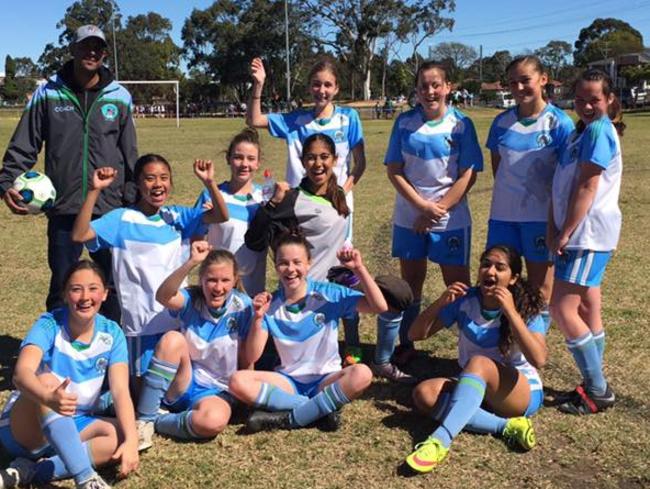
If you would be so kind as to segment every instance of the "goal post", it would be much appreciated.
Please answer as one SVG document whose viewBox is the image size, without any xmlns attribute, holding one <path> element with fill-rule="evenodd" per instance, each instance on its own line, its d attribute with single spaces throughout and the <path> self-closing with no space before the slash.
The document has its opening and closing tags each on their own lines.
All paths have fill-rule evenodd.
<svg viewBox="0 0 650 489">
<path fill-rule="evenodd" d="M 173 85 L 175 96 L 176 120 L 176 125 L 178 129 L 180 126 L 180 115 L 179 92 L 179 80 L 119 80 L 118 83 L 125 85 L 131 84 L 132 85 L 145 85 L 168 84 Z"/>
</svg>

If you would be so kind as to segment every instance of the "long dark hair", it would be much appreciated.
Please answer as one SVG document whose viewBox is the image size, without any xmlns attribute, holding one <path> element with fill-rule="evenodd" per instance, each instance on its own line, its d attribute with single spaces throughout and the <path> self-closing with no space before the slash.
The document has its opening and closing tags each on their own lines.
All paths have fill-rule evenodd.
<svg viewBox="0 0 650 489">
<path fill-rule="evenodd" d="M 98 276 L 104 288 L 107 288 L 107 284 L 104 272 L 98 264 L 91 260 L 86 259 L 82 259 L 70 266 L 66 272 L 63 281 L 64 286 L 62 294 L 65 294 L 65 290 L 67 289 L 69 282 L 73 274 L 80 270 L 91 270 L 94 274 Z"/>
<path fill-rule="evenodd" d="M 548 71 L 540 59 L 540 58 L 534 55 L 523 55 L 515 58 L 508 64 L 505 71 L 508 76 L 510 71 L 516 67 L 523 64 L 528 65 L 532 67 L 534 71 L 540 74 L 540 76 L 546 74 L 548 77 Z M 544 101 L 548 101 L 548 96 L 545 86 L 542 90 L 542 97 Z"/>
<path fill-rule="evenodd" d="M 228 148 L 226 152 L 226 158 L 228 163 L 236 146 L 242 142 L 251 144 L 257 147 L 258 153 L 258 158 L 261 158 L 261 150 L 258 132 L 253 128 L 249 128 L 245 128 L 233 137 L 230 142 Z"/>
<path fill-rule="evenodd" d="M 140 201 L 142 197 L 140 193 L 139 186 L 139 180 L 141 176 L 145 166 L 150 163 L 159 163 L 165 165 L 168 171 L 169 171 L 170 181 L 173 185 L 172 171 L 170 163 L 161 155 L 152 153 L 148 153 L 139 157 L 135 164 L 134 169 L 134 180 L 136 184 L 137 189 L 136 196 L 136 202 Z"/>
<path fill-rule="evenodd" d="M 493 251 L 500 251 L 505 255 L 513 276 L 518 277 L 514 284 L 507 286 L 514 299 L 515 308 L 526 324 L 533 317 L 539 314 L 545 305 L 539 288 L 533 287 L 528 280 L 522 276 L 522 270 L 523 266 L 521 257 L 517 251 L 505 245 L 495 245 L 485 250 L 480 257 L 481 262 Z M 502 314 L 500 318 L 500 332 L 499 349 L 504 356 L 508 355 L 512 346 L 513 338 L 510 323 L 506 316 Z"/>
<path fill-rule="evenodd" d="M 234 278 L 234 288 L 241 291 L 244 291 L 239 273 L 237 262 L 233 254 L 229 251 L 221 249 L 215 249 L 210 251 L 206 257 L 201 263 L 198 270 L 199 280 L 200 281 L 207 271 L 208 267 L 214 264 L 224 263 L 228 263 L 232 265 Z M 187 287 L 193 305 L 196 309 L 200 310 L 205 301 L 201 284 Z"/>
<path fill-rule="evenodd" d="M 338 86 L 338 81 L 339 77 L 338 70 L 335 63 L 330 59 L 325 57 L 318 60 L 312 67 L 309 72 L 308 77 L 309 83 L 311 83 L 312 78 L 317 74 L 324 71 L 331 73 L 334 77 Z"/>
<path fill-rule="evenodd" d="M 448 83 L 449 81 L 446 70 L 444 66 L 434 61 L 426 61 L 419 66 L 416 73 L 415 78 L 415 86 L 417 87 L 420 75 L 424 72 L 433 69 L 437 70 L 442 76 L 445 82 Z"/>
<path fill-rule="evenodd" d="M 273 260 L 275 264 L 278 249 L 283 246 L 288 245 L 297 245 L 302 247 L 305 249 L 308 259 L 311 260 L 311 246 L 300 228 L 292 228 L 281 233 L 273 240 L 271 247 L 273 254 Z"/>
<path fill-rule="evenodd" d="M 333 170 L 328 180 L 326 190 L 324 197 L 330 202 L 339 215 L 346 217 L 351 213 L 347 205 L 345 193 L 342 188 L 338 185 L 337 178 Z M 303 144 L 303 156 L 307 153 L 311 145 L 318 141 L 324 143 L 328 148 L 333 158 L 336 160 L 336 146 L 334 142 L 328 135 L 321 133 L 315 133 L 306 138 Z M 312 188 L 311 182 L 306 176 L 301 182 L 300 186 L 308 190 Z"/>
<path fill-rule="evenodd" d="M 580 77 L 574 82 L 573 88 L 574 94 L 578 85 L 582 82 L 589 82 L 596 81 L 601 82 L 603 95 L 609 100 L 610 95 L 613 98 L 611 103 L 608 106 L 608 116 L 616 129 L 619 136 L 623 136 L 626 125 L 623 121 L 622 107 L 620 101 L 613 90 L 613 84 L 611 79 L 604 71 L 597 69 L 588 69 L 582 73 Z M 580 133 L 587 127 L 580 119 L 576 125 L 577 132 Z"/>
</svg>

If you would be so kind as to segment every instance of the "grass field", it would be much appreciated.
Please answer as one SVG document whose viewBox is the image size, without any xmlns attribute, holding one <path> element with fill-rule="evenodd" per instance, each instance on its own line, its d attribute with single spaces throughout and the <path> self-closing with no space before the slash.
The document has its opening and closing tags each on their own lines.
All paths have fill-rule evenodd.
<svg viewBox="0 0 650 489">
<path fill-rule="evenodd" d="M 176 443 L 157 436 L 154 447 L 142 456 L 140 473 L 117 485 L 123 488 L 170 487 L 260 487 L 373 488 L 446 487 L 453 488 L 492 487 L 504 488 L 525 487 L 650 487 L 650 336 L 647 331 L 650 314 L 650 295 L 645 283 L 650 273 L 650 256 L 645 245 L 650 242 L 650 165 L 650 113 L 626 115 L 628 129 L 623 139 L 624 171 L 621 205 L 625 221 L 619 247 L 607 271 L 603 288 L 605 325 L 607 330 L 606 371 L 619 400 L 614 410 L 582 419 L 559 414 L 552 408 L 542 409 L 534 418 L 539 445 L 527 454 L 510 453 L 499 439 L 462 433 L 455 441 L 447 461 L 431 475 L 407 479 L 396 470 L 413 445 L 428 436 L 434 423 L 411 412 L 409 388 L 376 380 L 362 399 L 345 408 L 343 429 L 333 434 L 312 430 L 241 435 L 241 420 L 235 422 L 221 435 L 209 443 Z M 3 204 L 0 209 L 0 325 L 1 397 L 8 395 L 11 359 L 21 338 L 43 309 L 49 276 L 46 261 L 45 217 L 14 217 Z M 179 130 L 172 121 L 137 120 L 140 152 L 159 152 L 173 163 L 175 186 L 173 202 L 192 205 L 201 185 L 192 174 L 191 163 L 195 157 L 217 160 L 219 175 L 228 177 L 222 154 L 231 136 L 243 126 L 243 120 L 183 120 Z M 390 257 L 390 228 L 394 191 L 386 177 L 382 163 L 391 127 L 391 121 L 368 121 L 364 123 L 368 168 L 355 193 L 355 245 L 361 249 L 372 273 L 397 273 L 397 262 Z M 550 356 L 542 377 L 547 388 L 565 390 L 574 387 L 579 376 L 555 326 L 548 337 Z M 425 351 L 415 364 L 420 376 L 434 376 L 452 370 L 455 364 L 455 336 L 442 334 L 420 346 Z M 469 195 L 474 223 L 472 265 L 475 274 L 477 257 L 485 241 L 492 180 L 488 165 Z M 275 175 L 283 175 L 285 144 L 263 135 L 264 166 L 273 169 Z M 435 299 L 444 287 L 437 267 L 430 266 L 424 294 L 425 303 Z M 480 109 L 470 112 L 483 143 L 496 110 Z M 374 317 L 363 317 L 362 340 L 367 354 L 371 354 L 375 338 Z M 0 147 L 4 150 L 18 119 L 3 117 L 0 121 Z"/>
</svg>

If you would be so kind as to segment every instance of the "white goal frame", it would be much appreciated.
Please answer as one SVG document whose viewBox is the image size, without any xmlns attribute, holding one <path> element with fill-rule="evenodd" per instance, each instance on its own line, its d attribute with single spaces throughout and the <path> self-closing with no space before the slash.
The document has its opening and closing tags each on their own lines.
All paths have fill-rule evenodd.
<svg viewBox="0 0 650 489">
<path fill-rule="evenodd" d="M 118 83 L 126 85 L 127 84 L 139 85 L 154 84 L 170 84 L 174 85 L 174 90 L 176 97 L 176 125 L 178 129 L 180 126 L 180 115 L 179 108 L 180 110 L 179 99 L 179 80 L 118 80 Z"/>
</svg>

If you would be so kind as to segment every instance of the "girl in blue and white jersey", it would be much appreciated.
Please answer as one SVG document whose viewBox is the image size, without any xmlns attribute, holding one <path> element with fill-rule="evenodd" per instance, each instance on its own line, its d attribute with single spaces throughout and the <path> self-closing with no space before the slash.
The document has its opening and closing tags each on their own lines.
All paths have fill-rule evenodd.
<svg viewBox="0 0 650 489">
<path fill-rule="evenodd" d="M 408 282 L 413 291 L 414 303 L 402 314 L 385 314 L 379 319 L 387 326 L 381 329 L 387 333 L 379 338 L 373 368 L 376 374 L 399 380 L 402 376 L 396 374 L 395 367 L 389 363 L 398 329 L 402 347 L 401 356 L 412 356 L 413 348 L 407 337 L 409 326 L 418 314 L 428 260 L 440 265 L 444 282 L 448 285 L 457 281 L 469 284 L 469 260 L 471 240 L 471 217 L 466 195 L 476 178 L 476 173 L 483 169 L 483 158 L 472 121 L 456 108 L 447 106 L 446 100 L 450 92 L 450 85 L 444 68 L 431 62 L 420 65 L 416 79 L 416 91 L 419 103 L 417 107 L 400 115 L 395 122 L 384 161 L 389 179 L 397 191 L 393 220 L 392 256 L 399 258 L 402 278 Z"/>
<path fill-rule="evenodd" d="M 575 110 L 580 120 L 565 149 L 553 179 L 552 205 L 548 229 L 550 247 L 555 257 L 555 280 L 551 301 L 551 312 L 566 339 L 566 343 L 583 377 L 583 382 L 567 400 L 558 406 L 561 411 L 573 414 L 593 414 L 614 405 L 615 397 L 603 374 L 603 361 L 605 337 L 601 314 L 601 282 L 608 262 L 618 243 L 622 221 L 621 212 L 618 205 L 622 174 L 622 157 L 619 137 L 624 131 L 620 104 L 614 93 L 611 79 L 600 70 L 586 70 L 575 83 Z"/>
<path fill-rule="evenodd" d="M 278 238 L 275 253 L 275 264 L 280 284 L 279 290 L 272 295 L 265 291 L 254 298 L 254 317 L 245 347 L 247 361 L 258 361 L 269 335 L 273 338 L 281 363 L 275 372 L 240 370 L 231 377 L 230 392 L 245 403 L 267 411 L 255 411 L 246 424 L 249 432 L 278 428 L 289 429 L 305 427 L 323 418 L 330 430 L 338 427 L 338 410 L 359 396 L 370 384 L 372 375 L 368 367 L 360 362 L 342 369 L 338 346 L 338 323 L 340 318 L 348 316 L 352 311 L 377 313 L 387 310 L 387 304 L 381 291 L 363 263 L 359 251 L 345 248 L 338 253 L 341 263 L 357 275 L 362 285 L 363 293 L 333 283 L 314 281 L 307 278 L 311 262 L 308 243 L 302 236 L 288 233 Z"/>
<path fill-rule="evenodd" d="M 207 240 L 213 248 L 229 250 L 235 257 L 244 289 L 251 297 L 264 290 L 266 271 L 266 251 L 253 251 L 244 244 L 244 236 L 262 202 L 262 191 L 259 185 L 254 184 L 253 179 L 260 166 L 261 152 L 259 137 L 255 130 L 247 128 L 240 132 L 231 141 L 225 156 L 231 172 L 230 179 L 220 184 L 218 188 L 227 206 L 229 218 L 225 221 L 209 225 Z M 195 207 L 202 207 L 211 202 L 209 192 L 206 188 L 198 198 Z"/>
<path fill-rule="evenodd" d="M 546 242 L 546 230 L 551 193 L 552 178 L 563 148 L 574 127 L 572 120 L 560 109 L 545 101 L 545 88 L 548 82 L 548 74 L 537 56 L 525 55 L 514 59 L 506 69 L 509 86 L 517 105 L 497 116 L 492 124 L 486 145 L 490 151 L 494 181 L 486 248 L 502 243 L 514 248 L 525 258 L 528 278 L 533 286 L 539 287 L 547 305 L 552 286 L 552 260 Z M 542 312 L 548 328 L 550 317 L 546 309 Z"/>
<path fill-rule="evenodd" d="M 458 327 L 458 361 L 462 371 L 458 379 L 440 378 L 423 381 L 413 391 L 414 404 L 422 413 L 437 420 L 440 424 L 427 440 L 416 445 L 416 450 L 407 457 L 406 462 L 414 471 L 422 473 L 432 471 L 446 456 L 453 439 L 464 429 L 503 437 L 509 445 L 526 450 L 532 449 L 536 442 L 533 428 L 528 418 L 541 407 L 543 400 L 542 384 L 537 370 L 543 366 L 547 357 L 544 323 L 540 315 L 543 302 L 540 292 L 522 277 L 522 259 L 514 249 L 501 245 L 495 245 L 482 254 L 479 266 L 477 286 L 471 288 L 461 282 L 454 283 L 426 310 L 414 321 L 408 336 L 413 340 L 423 340 L 445 328 Z"/>
<path fill-rule="evenodd" d="M 186 244 L 192 236 L 206 234 L 205 224 L 224 221 L 228 218 L 228 211 L 214 179 L 214 171 L 211 161 L 195 160 L 193 171 L 210 192 L 215 206 L 208 210 L 165 204 L 172 190 L 172 173 L 170 164 L 160 155 L 148 154 L 139 158 L 134 168 L 134 177 L 138 187 L 138 199 L 133 207 L 116 209 L 91 222 L 93 209 L 100 192 L 115 181 L 115 170 L 107 167 L 95 170 L 87 197 L 75 222 L 73 230 L 73 241 L 84 242 L 90 251 L 106 248 L 112 248 L 113 275 L 122 313 L 122 326 L 126 334 L 129 353 L 130 374 L 135 379 L 139 378 L 146 370 L 154 348 L 163 333 L 177 328 L 177 321 L 170 316 L 168 311 L 154 300 L 159 286 L 168 275 L 182 264 L 187 254 Z M 134 387 L 137 393 L 138 381 L 134 381 Z"/>
<path fill-rule="evenodd" d="M 180 439 L 204 439 L 214 437 L 226 427 L 230 418 L 233 399 L 228 392 L 228 384 L 233 373 L 239 368 L 249 368 L 253 363 L 246 360 L 243 344 L 247 336 L 253 314 L 251 299 L 237 288 L 240 282 L 235 257 L 227 250 L 212 250 L 207 241 L 192 242 L 191 257 L 160 284 L 155 298 L 183 323 L 180 331 L 170 331 L 164 334 L 159 342 L 144 378 L 144 383 L 137 407 L 138 420 L 154 423 L 156 432 Z M 199 265 L 199 286 L 184 288 L 183 284 L 190 271 Z M 158 416 L 161 403 L 171 412 Z"/>
<path fill-rule="evenodd" d="M 120 461 L 120 475 L 124 477 L 139 467 L 138 443 L 133 406 L 129 392 L 128 360 L 125 337 L 118 324 L 98 313 L 108 294 L 103 273 L 94 262 L 82 259 L 69 270 L 64 281 L 64 299 L 66 306 L 44 314 L 35 322 L 22 343 L 13 379 L 18 390 L 12 394 L 0 417 L 0 442 L 5 451 L 15 458 L 8 469 L 0 471 L 0 488 L 34 485 L 43 485 L 55 480 L 73 478 L 77 488 L 100 489 L 111 487 L 95 472 L 94 467 Z M 95 414 L 106 379 L 114 401 L 116 418 L 99 417 Z"/>
</svg>

